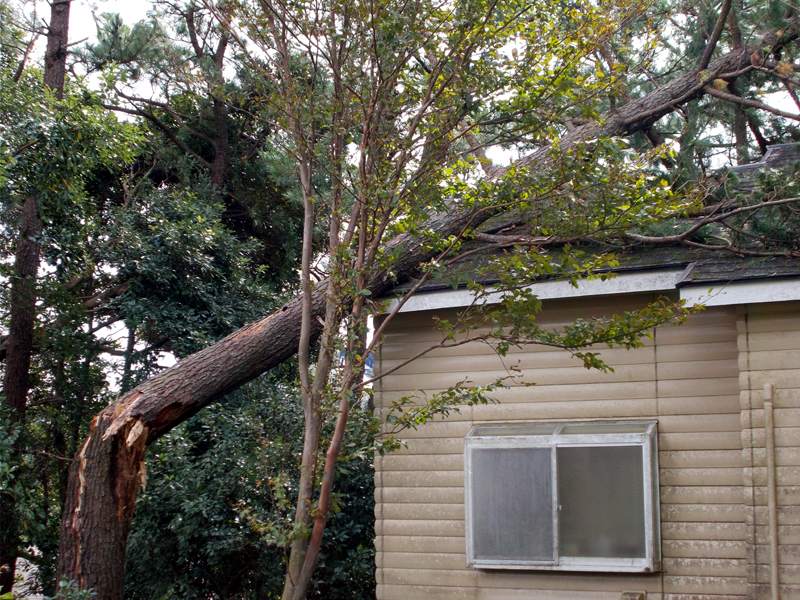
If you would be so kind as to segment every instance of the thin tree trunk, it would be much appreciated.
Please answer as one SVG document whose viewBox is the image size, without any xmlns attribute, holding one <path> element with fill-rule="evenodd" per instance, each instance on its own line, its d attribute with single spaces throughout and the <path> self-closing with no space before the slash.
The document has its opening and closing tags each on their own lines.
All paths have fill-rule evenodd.
<svg viewBox="0 0 800 600">
<path fill-rule="evenodd" d="M 212 185 L 220 189 L 224 186 L 228 167 L 229 139 L 228 128 L 229 124 L 228 111 L 228 106 L 224 98 L 214 95 L 212 99 L 213 106 L 214 138 L 213 144 L 214 148 L 214 158 L 210 168 Z M 219 41 L 214 57 L 216 72 L 216 79 L 215 84 L 219 88 L 216 93 L 220 92 L 224 84 L 223 71 L 225 54 L 229 41 L 228 35 L 223 33 Z"/>
<path fill-rule="evenodd" d="M 22 206 L 22 224 L 15 257 L 15 275 L 11 283 L 11 302 L 9 331 L 6 352 L 6 370 L 4 380 L 4 388 L 7 406 L 11 409 L 12 421 L 23 429 L 14 444 L 12 459 L 19 459 L 24 449 L 27 399 L 29 389 L 30 367 L 33 344 L 36 309 L 36 280 L 40 259 L 40 246 L 39 237 L 42 231 L 42 223 L 38 216 L 39 202 L 35 196 L 29 196 Z M 44 84 L 54 90 L 59 100 L 63 96 L 68 40 L 68 29 L 71 0 L 54 0 L 51 5 L 51 13 L 45 55 Z M 19 549 L 19 531 L 18 512 L 15 500 L 11 494 L 0 494 L 0 595 L 12 591 L 16 569 L 16 560 Z"/>
<path fill-rule="evenodd" d="M 81 589 L 93 588 L 103 600 L 122 599 L 122 583 L 124 576 L 124 552 L 140 476 L 143 471 L 145 447 L 210 403 L 282 362 L 297 351 L 300 333 L 302 299 L 298 296 L 276 312 L 232 334 L 214 345 L 188 357 L 169 369 L 143 383 L 95 417 L 91 431 L 71 466 L 67 506 L 62 520 L 59 576 L 77 581 Z M 625 135 L 644 129 L 679 106 L 702 95 L 703 91 L 695 69 L 647 96 L 619 108 L 596 124 L 583 125 L 563 138 L 560 145 L 564 149 L 596 137 Z M 401 257 L 393 267 L 393 278 L 383 274 L 373 279 L 368 286 L 374 298 L 412 276 L 430 255 L 420 238 L 405 233 L 387 243 L 387 251 L 402 250 Z M 434 215 L 423 228 L 449 236 L 478 225 L 492 215 L 487 212 L 468 211 Z M 755 47 L 723 55 L 707 68 L 717 76 L 737 70 L 746 64 Z M 317 335 L 325 308 L 324 284 L 313 292 L 311 325 Z M 520 166 L 537 167 L 548 163 L 549 148 L 520 161 Z M 115 560 L 110 561 L 110 549 L 114 549 Z"/>
<path fill-rule="evenodd" d="M 14 462 L 21 457 L 24 448 L 27 395 L 29 387 L 29 372 L 33 346 L 36 292 L 36 275 L 39 267 L 41 222 L 37 215 L 38 203 L 35 197 L 29 197 L 24 203 L 22 213 L 22 231 L 18 242 L 15 260 L 15 272 L 11 287 L 11 313 L 4 384 L 5 397 L 14 424 L 21 427 L 22 431 L 14 444 L 12 458 Z M 18 548 L 19 526 L 15 501 L 11 493 L 0 495 L 0 593 L 9 593 L 13 586 Z"/>
</svg>

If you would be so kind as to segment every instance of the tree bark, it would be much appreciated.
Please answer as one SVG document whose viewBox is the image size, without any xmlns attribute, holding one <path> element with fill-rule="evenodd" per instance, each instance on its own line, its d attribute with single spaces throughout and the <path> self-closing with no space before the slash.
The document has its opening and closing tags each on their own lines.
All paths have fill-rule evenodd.
<svg viewBox="0 0 800 600">
<path fill-rule="evenodd" d="M 51 5 L 51 15 L 48 27 L 47 44 L 45 53 L 44 82 L 46 86 L 55 91 L 57 98 L 62 99 L 66 69 L 66 59 L 68 51 L 68 34 L 71 0 L 52 0 Z"/>
<path fill-rule="evenodd" d="M 15 275 L 11 283 L 11 302 L 9 331 L 6 349 L 6 370 L 4 378 L 4 390 L 13 423 L 20 426 L 22 430 L 14 445 L 12 459 L 18 459 L 22 453 L 25 441 L 24 432 L 36 311 L 36 280 L 40 259 L 40 246 L 39 237 L 42 231 L 42 223 L 38 216 L 39 203 L 35 195 L 26 199 L 22 208 L 22 224 L 15 257 Z M 45 54 L 44 85 L 55 91 L 57 98 L 62 99 L 66 67 L 69 17 L 71 0 L 53 0 Z M 17 506 L 12 493 L 0 494 L 0 595 L 11 592 L 14 581 L 19 542 L 19 527 Z"/>
<path fill-rule="evenodd" d="M 296 352 L 300 335 L 302 298 L 296 297 L 276 312 L 234 333 L 217 343 L 181 361 L 169 369 L 143 383 L 95 417 L 91 431 L 71 466 L 67 505 L 62 520 L 59 576 L 77 581 L 81 589 L 93 588 L 103 600 L 121 600 L 124 575 L 124 552 L 140 478 L 144 470 L 144 453 L 147 445 L 212 402 L 277 365 Z M 565 136 L 560 143 L 562 150 L 598 137 L 627 135 L 648 127 L 677 107 L 702 95 L 704 82 L 699 80 L 700 70 L 695 69 L 643 98 L 633 101 L 606 115 L 597 123 L 581 126 Z M 387 243 L 388 249 L 402 250 L 401 257 L 392 268 L 394 279 L 385 274 L 374 279 L 368 286 L 374 297 L 387 291 L 398 282 L 405 281 L 418 271 L 420 264 L 431 257 L 421 238 L 405 233 Z M 467 228 L 475 227 L 491 216 L 488 212 L 471 211 L 434 215 L 424 227 L 444 235 L 457 234 Z M 727 54 L 712 62 L 707 69 L 716 75 L 737 71 L 748 62 L 754 47 Z M 322 283 L 312 294 L 312 324 L 318 334 L 325 305 Z M 550 151 L 547 147 L 520 161 L 521 167 L 540 168 L 548 163 Z M 490 178 L 497 179 L 502 172 L 499 168 Z"/>
<path fill-rule="evenodd" d="M 38 203 L 35 197 L 29 197 L 24 203 L 22 213 L 22 231 L 17 245 L 11 291 L 10 325 L 8 339 L 6 368 L 4 380 L 4 391 L 13 424 L 24 428 L 13 447 L 12 462 L 20 458 L 23 450 L 27 398 L 29 387 L 29 373 L 34 337 L 36 290 L 36 277 L 39 265 L 40 249 L 39 237 L 43 226 L 37 214 Z M 0 495 L 0 594 L 9 593 L 13 586 L 18 548 L 19 526 L 15 500 L 11 493 Z"/>
</svg>

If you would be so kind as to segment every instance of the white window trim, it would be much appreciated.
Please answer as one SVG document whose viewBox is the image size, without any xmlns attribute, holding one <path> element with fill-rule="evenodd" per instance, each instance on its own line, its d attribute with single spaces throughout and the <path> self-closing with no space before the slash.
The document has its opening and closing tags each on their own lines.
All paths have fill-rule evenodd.
<svg viewBox="0 0 800 600">
<path fill-rule="evenodd" d="M 508 424 L 509 429 L 527 425 L 554 426 L 553 434 L 519 434 L 501 435 L 502 427 L 495 424 L 483 426 L 497 432 L 490 435 L 481 435 L 477 433 L 482 427 L 474 426 L 465 439 L 465 488 L 466 546 L 467 566 L 480 569 L 510 569 L 575 571 L 652 573 L 661 570 L 660 545 L 660 512 L 657 458 L 658 454 L 656 422 L 652 421 L 579 421 L 579 422 Z M 643 455 L 645 535 L 646 553 L 645 558 L 559 557 L 557 447 L 613 446 L 641 446 Z M 554 561 L 533 561 L 476 559 L 472 539 L 473 505 L 470 478 L 472 470 L 472 452 L 473 448 L 551 448 L 551 488 L 552 492 Z M 599 434 L 561 433 L 563 427 L 577 425 L 640 425 L 647 428 L 641 433 L 611 433 Z"/>
</svg>

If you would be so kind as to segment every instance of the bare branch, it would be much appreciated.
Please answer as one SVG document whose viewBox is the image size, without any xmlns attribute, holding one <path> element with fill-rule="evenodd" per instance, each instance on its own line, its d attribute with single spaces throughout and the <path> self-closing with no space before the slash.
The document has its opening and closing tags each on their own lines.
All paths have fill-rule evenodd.
<svg viewBox="0 0 800 600">
<path fill-rule="evenodd" d="M 211 168 L 211 163 L 189 147 L 176 136 L 163 122 L 150 112 L 136 108 L 132 109 L 117 105 L 107 104 L 103 103 L 102 106 L 107 109 L 145 118 L 151 122 L 169 138 L 180 150 L 196 159 L 207 168 Z"/>
<path fill-rule="evenodd" d="M 725 25 L 731 6 L 731 0 L 724 0 L 720 13 L 711 37 L 708 41 L 699 65 L 699 70 L 705 70 L 709 64 L 717 43 Z"/>
<path fill-rule="evenodd" d="M 764 110 L 781 117 L 797 121 L 800 121 L 800 114 L 793 114 L 765 104 L 759 101 L 745 98 L 726 92 L 716 89 L 715 87 L 706 85 L 704 89 L 707 94 L 727 101 L 757 109 Z"/>
</svg>

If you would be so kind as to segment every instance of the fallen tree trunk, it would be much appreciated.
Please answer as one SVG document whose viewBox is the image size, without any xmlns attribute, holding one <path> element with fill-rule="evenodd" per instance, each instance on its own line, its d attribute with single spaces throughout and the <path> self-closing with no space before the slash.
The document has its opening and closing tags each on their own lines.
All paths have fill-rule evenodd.
<svg viewBox="0 0 800 600">
<path fill-rule="evenodd" d="M 62 518 L 59 577 L 75 581 L 81 589 L 93 588 L 103 600 L 122 600 L 125 549 L 140 482 L 144 477 L 144 458 L 147 445 L 210 403 L 279 364 L 296 352 L 300 333 L 302 298 L 296 297 L 275 313 L 232 334 L 214 345 L 186 358 L 167 370 L 143 383 L 94 418 L 91 433 L 81 447 L 71 467 L 66 501 Z M 566 135 L 560 142 L 562 150 L 595 138 L 627 135 L 646 128 L 679 106 L 702 95 L 707 80 L 733 73 L 748 65 L 754 47 L 733 52 L 716 60 L 702 73 L 695 69 L 658 90 Z M 393 270 L 393 278 L 384 275 L 373 280 L 369 287 L 374 297 L 388 291 L 395 283 L 405 281 L 417 272 L 421 263 L 431 258 L 420 238 L 403 234 L 388 244 L 403 251 Z M 443 235 L 452 235 L 477 226 L 490 217 L 491 213 L 475 211 L 436 215 L 425 225 L 427 229 Z M 544 149 L 520 161 L 520 166 L 542 168 L 547 162 L 550 149 Z M 322 290 L 314 291 L 312 322 L 321 329 L 324 301 Z M 497 179 L 503 170 L 497 170 L 490 178 Z"/>
</svg>

